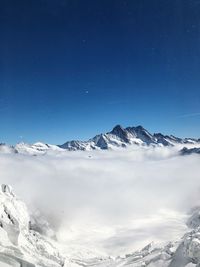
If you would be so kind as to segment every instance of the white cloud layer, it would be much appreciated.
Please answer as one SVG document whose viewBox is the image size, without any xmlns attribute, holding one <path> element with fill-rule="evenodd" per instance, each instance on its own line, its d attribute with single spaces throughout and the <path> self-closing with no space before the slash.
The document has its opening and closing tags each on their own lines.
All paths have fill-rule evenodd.
<svg viewBox="0 0 200 267">
<path fill-rule="evenodd" d="M 0 155 L 0 182 L 11 184 L 16 192 L 29 206 L 32 210 L 39 209 L 56 229 L 58 240 L 65 245 L 67 251 L 78 251 L 80 247 L 95 250 L 100 253 L 116 255 L 132 251 L 141 247 L 152 241 L 161 242 L 175 239 L 183 234 L 186 228 L 184 223 L 187 213 L 191 208 L 200 204 L 200 159 L 199 155 L 184 156 L 177 156 L 177 148 L 136 148 L 131 150 L 88 152 L 68 152 L 60 156 L 43 156 L 37 157 L 18 155 Z"/>
</svg>

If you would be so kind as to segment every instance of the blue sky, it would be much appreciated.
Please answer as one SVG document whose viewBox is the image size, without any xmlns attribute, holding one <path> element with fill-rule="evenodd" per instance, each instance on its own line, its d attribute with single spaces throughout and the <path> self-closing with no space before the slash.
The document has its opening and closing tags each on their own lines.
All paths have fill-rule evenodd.
<svg viewBox="0 0 200 267">
<path fill-rule="evenodd" d="M 200 0 L 154 0 L 150 1 L 114 0 L 31 0 L 27 1 L 1 0 L 0 5 L 0 32 L 1 36 L 0 49 L 0 113 L 1 129 L 0 138 L 1 142 L 15 143 L 21 141 L 31 142 L 40 141 L 59 144 L 71 139 L 86 139 L 100 132 L 108 131 L 116 124 L 127 126 L 141 125 L 153 132 L 171 133 L 180 136 L 191 136 L 200 137 L 200 71 Z"/>
</svg>

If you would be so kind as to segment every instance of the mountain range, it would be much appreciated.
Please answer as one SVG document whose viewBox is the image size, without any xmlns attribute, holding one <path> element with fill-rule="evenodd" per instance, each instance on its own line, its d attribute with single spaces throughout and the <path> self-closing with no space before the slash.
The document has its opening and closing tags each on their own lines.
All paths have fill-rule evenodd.
<svg viewBox="0 0 200 267">
<path fill-rule="evenodd" d="M 72 140 L 60 145 L 55 145 L 47 144 L 40 142 L 33 144 L 19 143 L 14 146 L 10 146 L 1 142 L 0 147 L 0 151 L 6 153 L 18 153 L 36 155 L 41 154 L 45 154 L 48 150 L 48 153 L 60 152 L 65 151 L 74 151 L 79 150 L 83 151 L 100 150 L 104 150 L 130 147 L 131 145 L 142 146 L 161 146 L 159 147 L 168 146 L 173 146 L 177 144 L 200 144 L 200 139 L 190 138 L 181 138 L 171 135 L 165 135 L 161 133 L 151 133 L 147 130 L 141 126 L 123 128 L 122 126 L 116 125 L 110 132 L 104 133 L 99 134 L 92 138 L 86 141 Z"/>
<path fill-rule="evenodd" d="M 189 144 L 187 143 L 194 144 L 200 142 L 200 139 L 188 138 L 184 138 L 184 139 L 176 137 L 172 135 L 164 135 L 161 133 L 156 133 L 152 134 L 147 130 L 141 126 L 123 128 L 122 126 L 116 125 L 111 131 L 106 133 L 97 135 L 87 141 L 80 141 L 72 140 L 74 141 L 69 141 L 58 147 L 63 148 L 69 150 L 84 150 L 103 149 L 107 149 L 119 147 L 127 147 L 130 145 L 138 145 L 147 146 L 151 145 L 156 146 L 172 146 L 176 144 Z"/>
</svg>

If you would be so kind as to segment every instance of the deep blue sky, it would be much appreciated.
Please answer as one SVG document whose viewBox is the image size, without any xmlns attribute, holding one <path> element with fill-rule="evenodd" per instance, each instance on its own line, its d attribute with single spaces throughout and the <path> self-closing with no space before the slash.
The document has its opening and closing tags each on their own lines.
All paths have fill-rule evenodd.
<svg viewBox="0 0 200 267">
<path fill-rule="evenodd" d="M 116 123 L 125 126 L 141 124 L 152 132 L 170 133 L 181 136 L 200 136 L 200 0 L 194 0 L 47 0 L 0 0 L 0 126 L 0 142 L 15 143 L 22 140 L 28 142 L 43 141 L 51 143 L 62 143 L 70 139 L 86 139 L 100 132 L 109 131 Z"/>
</svg>

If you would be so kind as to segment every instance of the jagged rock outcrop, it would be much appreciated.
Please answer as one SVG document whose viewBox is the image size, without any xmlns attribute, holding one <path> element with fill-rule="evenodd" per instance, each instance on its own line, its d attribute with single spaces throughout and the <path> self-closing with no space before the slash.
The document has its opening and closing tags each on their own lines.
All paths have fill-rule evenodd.
<svg viewBox="0 0 200 267">
<path fill-rule="evenodd" d="M 0 153 L 4 153 L 8 154 L 13 153 L 29 155 L 35 156 L 37 155 L 54 154 L 59 154 L 68 151 L 81 151 L 102 150 L 122 148 L 128 147 L 132 145 L 141 146 L 157 146 L 161 147 L 166 146 L 173 146 L 179 144 L 183 145 L 186 144 L 200 144 L 200 139 L 188 138 L 179 138 L 172 135 L 164 135 L 161 133 L 156 133 L 152 134 L 142 126 L 130 127 L 124 128 L 120 125 L 116 125 L 110 132 L 104 133 L 99 134 L 92 138 L 87 141 L 82 141 L 76 140 L 68 141 L 61 145 L 55 145 L 47 144 L 39 142 L 32 144 L 28 144 L 23 142 L 19 143 L 14 146 L 10 146 L 5 144 L 4 143 L 0 144 Z M 200 153 L 197 151 L 184 151 L 184 150 L 180 153 L 184 154 L 195 153 Z"/>
<path fill-rule="evenodd" d="M 63 258 L 60 254 L 58 250 L 51 240 L 46 237 L 41 235 L 39 232 L 32 230 L 30 226 L 31 222 L 29 214 L 26 205 L 19 199 L 15 195 L 11 187 L 7 185 L 2 185 L 0 191 L 0 267 L 2 262 L 9 262 L 9 258 L 12 262 L 12 264 L 7 266 L 36 266 L 40 266 L 59 267 L 63 266 L 64 262 Z"/>
<path fill-rule="evenodd" d="M 106 149 L 112 149 L 120 147 L 126 147 L 130 145 L 151 146 L 149 145 L 156 146 L 173 146 L 177 144 L 194 144 L 199 142 L 199 139 L 188 138 L 184 138 L 184 139 L 176 137 L 172 135 L 164 135 L 160 133 L 151 134 L 150 132 L 141 126 L 123 128 L 121 125 L 116 125 L 110 132 L 103 134 L 96 135 L 95 137 L 90 139 L 87 141 L 69 141 L 59 146 L 64 149 L 71 150 L 83 150 Z"/>
</svg>

